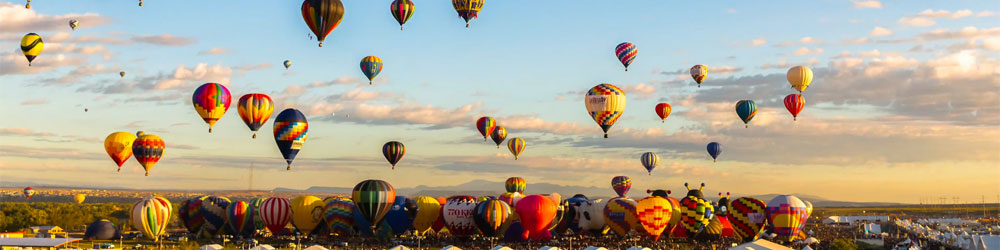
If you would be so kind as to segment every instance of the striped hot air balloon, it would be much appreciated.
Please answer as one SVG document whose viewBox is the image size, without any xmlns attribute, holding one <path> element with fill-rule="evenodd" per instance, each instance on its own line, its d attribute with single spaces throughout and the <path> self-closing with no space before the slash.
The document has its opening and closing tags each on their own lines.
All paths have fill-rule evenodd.
<svg viewBox="0 0 1000 250">
<path fill-rule="evenodd" d="M 508 192 L 518 192 L 523 193 L 526 187 L 526 182 L 524 178 L 520 177 L 509 177 L 505 182 L 505 190 Z"/>
<path fill-rule="evenodd" d="M 490 199 L 481 202 L 476 205 L 473 211 L 473 220 L 480 233 L 484 236 L 489 237 L 496 237 L 503 233 L 501 229 L 505 225 L 508 219 L 512 215 L 513 209 L 508 204 L 502 201 L 494 199 Z"/>
<path fill-rule="evenodd" d="M 227 210 L 232 202 L 227 197 L 210 196 L 203 200 L 202 200 L 199 212 L 205 222 L 201 228 L 201 236 L 210 238 L 223 233 L 225 229 L 225 225 L 227 221 Z"/>
<path fill-rule="evenodd" d="M 204 219 L 201 215 L 200 208 L 201 210 L 201 203 L 209 196 L 202 196 L 186 200 L 181 203 L 178 208 L 178 217 L 186 229 L 192 234 L 198 235 L 201 230 L 201 228 L 204 224 Z"/>
<path fill-rule="evenodd" d="M 395 19 L 400 24 L 400 30 L 403 30 L 403 27 L 402 27 L 413 14 L 414 10 L 414 3 L 410 0 L 394 0 L 390 6 L 390 11 Z"/>
<path fill-rule="evenodd" d="M 517 160 L 519 156 L 524 150 L 526 146 L 525 142 L 522 138 L 516 137 L 509 140 L 508 141 L 508 148 L 515 158 L 515 160 Z"/>
<path fill-rule="evenodd" d="M 611 185 L 614 190 L 619 197 L 625 197 L 629 191 L 632 185 L 631 177 L 623 176 L 617 176 L 612 178 Z"/>
<path fill-rule="evenodd" d="M 270 118 L 274 110 L 272 99 L 266 94 L 253 93 L 244 95 L 238 100 L 238 112 L 241 118 L 248 127 L 253 133 L 252 138 L 256 139 L 256 133 Z"/>
<path fill-rule="evenodd" d="M 273 123 L 273 132 L 276 143 L 285 160 L 288 164 L 286 170 L 291 170 L 290 165 L 303 145 L 307 138 L 308 132 L 308 123 L 305 116 L 299 110 L 290 108 L 284 110 L 278 115 Z"/>
<path fill-rule="evenodd" d="M 626 97 L 625 92 L 616 86 L 607 83 L 603 83 L 590 89 L 585 96 L 585 102 L 587 110 L 590 115 L 601 128 L 604 132 L 604 138 L 608 138 L 608 131 L 622 115 L 626 105 Z"/>
<path fill-rule="evenodd" d="M 143 199 L 137 202 L 132 206 L 130 214 L 130 219 L 134 228 L 138 229 L 145 237 L 156 242 L 165 231 L 170 219 L 172 206 L 170 202 L 165 198 L 157 196 L 151 196 Z"/>
<path fill-rule="evenodd" d="M 738 115 L 745 124 L 745 127 L 748 127 L 748 123 L 753 119 L 757 112 L 757 106 L 753 100 L 739 100 L 736 105 L 736 111 Z"/>
<path fill-rule="evenodd" d="M 133 144 L 137 138 L 134 134 L 126 132 L 114 132 L 106 137 L 104 144 L 105 150 L 112 159 L 118 166 L 118 172 L 120 172 L 122 166 L 133 154 L 132 150 Z"/>
<path fill-rule="evenodd" d="M 603 210 L 605 219 L 609 227 L 619 238 L 623 238 L 627 237 L 630 230 L 638 224 L 637 212 L 636 208 L 637 204 L 635 200 L 624 197 L 617 197 L 609 200 Z"/>
<path fill-rule="evenodd" d="M 756 240 L 758 235 L 761 233 L 767 220 L 766 205 L 763 201 L 750 197 L 743 197 L 735 199 L 731 202 L 726 214 L 736 235 L 745 242 Z"/>
<path fill-rule="evenodd" d="M 161 158 L 165 149 L 165 143 L 160 137 L 150 134 L 145 134 L 142 132 L 137 132 L 138 138 L 132 143 L 132 151 L 136 159 L 143 167 L 145 171 L 145 176 L 148 176 L 150 171 Z"/>
<path fill-rule="evenodd" d="M 406 152 L 406 148 L 401 142 L 395 141 L 391 141 L 383 144 L 382 152 L 387 161 L 391 164 L 393 170 L 397 163 L 402 159 Z"/>
<path fill-rule="evenodd" d="M 453 6 L 456 11 L 460 17 L 464 19 L 466 23 L 466 27 L 469 28 L 469 22 L 470 20 L 478 17 L 478 12 L 483 8 L 485 0 L 452 0 Z"/>
<path fill-rule="evenodd" d="M 628 42 L 623 42 L 616 46 L 615 52 L 617 57 L 625 68 L 625 71 L 627 71 L 629 66 L 634 60 L 637 54 L 636 46 L 632 43 Z"/>
<path fill-rule="evenodd" d="M 383 63 L 382 59 L 376 56 L 367 56 L 362 59 L 360 63 L 360 67 L 365 76 L 370 80 L 369 84 L 371 85 L 374 78 L 382 71 L 383 67 Z"/>
<path fill-rule="evenodd" d="M 708 67 L 704 65 L 699 64 L 694 66 L 690 69 L 690 73 L 692 77 L 696 82 L 697 84 L 700 89 L 700 85 L 704 80 L 707 76 L 708 72 Z"/>
<path fill-rule="evenodd" d="M 289 223 L 291 219 L 291 212 L 290 203 L 287 199 L 279 197 L 273 197 L 265 199 L 260 208 L 260 216 L 266 228 L 274 235 L 279 234 Z"/>
<path fill-rule="evenodd" d="M 353 202 L 350 198 L 339 196 L 336 196 L 325 199 L 324 213 L 325 223 L 332 233 L 342 236 L 350 235 L 354 233 L 354 215 L 355 206 Z"/>
<path fill-rule="evenodd" d="M 321 47 L 326 37 L 340 24 L 345 12 L 345 8 L 340 0 L 304 0 L 301 7 L 303 19 L 308 27 L 316 37 L 319 43 L 319 47 Z"/>
<path fill-rule="evenodd" d="M 655 168 L 658 164 L 659 158 L 655 153 L 651 152 L 644 152 L 640 158 L 640 161 L 645 169 L 646 169 L 649 175 L 651 175 L 651 173 Z"/>
<path fill-rule="evenodd" d="M 29 67 L 30 67 L 33 60 L 42 52 L 44 45 L 42 39 L 38 34 L 34 33 L 27 33 L 22 39 L 20 44 L 22 52 L 27 59 Z"/>
<path fill-rule="evenodd" d="M 657 240 L 668 226 L 672 213 L 673 208 L 668 200 L 655 196 L 650 196 L 637 201 L 636 210 L 638 221 L 646 232 L 644 233 L 655 240 Z"/>
<path fill-rule="evenodd" d="M 250 216 L 253 218 L 255 230 L 267 230 L 263 223 L 263 222 L 260 216 L 260 210 L 261 204 L 267 199 L 262 197 L 257 197 L 259 198 L 254 198 L 249 201 L 249 205 L 251 206 L 251 210 L 253 214 Z"/>
<path fill-rule="evenodd" d="M 391 209 L 392 205 L 395 201 L 396 195 L 395 189 L 388 182 L 380 180 L 366 180 L 357 184 L 352 191 L 352 200 L 360 214 L 373 226 L 369 229 L 359 229 L 362 230 L 369 230 L 374 233 L 375 226 L 380 224 L 388 211 Z"/>
<path fill-rule="evenodd" d="M 485 116 L 479 118 L 476 123 L 476 127 L 483 137 L 485 142 L 489 135 L 493 132 L 496 127 L 496 121 L 491 117 Z"/>
<path fill-rule="evenodd" d="M 248 203 L 244 201 L 236 201 L 238 202 L 231 203 L 226 210 L 226 221 L 230 228 L 235 234 L 247 237 L 251 236 L 254 233 L 255 229 L 253 217 L 253 207 Z"/>
<path fill-rule="evenodd" d="M 192 102 L 195 109 L 201 117 L 209 126 L 209 132 L 212 133 L 212 128 L 217 121 L 223 116 L 230 106 L 231 102 L 231 96 L 229 90 L 223 85 L 216 83 L 206 83 L 197 88 L 192 97 Z"/>
<path fill-rule="evenodd" d="M 805 98 L 800 94 L 790 94 L 785 97 L 783 101 L 785 106 L 789 113 L 793 115 L 793 120 L 797 122 L 797 116 L 803 109 L 805 105 Z"/>
<path fill-rule="evenodd" d="M 506 202 L 511 206 L 516 206 L 517 202 L 518 202 L 524 197 L 523 193 L 517 192 L 507 192 L 502 194 L 496 199 Z"/>
</svg>

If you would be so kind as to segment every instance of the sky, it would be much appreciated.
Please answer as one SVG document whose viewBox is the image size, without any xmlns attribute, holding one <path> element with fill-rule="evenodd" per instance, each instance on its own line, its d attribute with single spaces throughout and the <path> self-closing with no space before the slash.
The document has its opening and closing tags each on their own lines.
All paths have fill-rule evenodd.
<svg viewBox="0 0 1000 250">
<path fill-rule="evenodd" d="M 401 31 L 389 11 L 389 2 L 346 0 L 344 19 L 319 48 L 302 19 L 298 1 L 249 1 L 233 4 L 224 1 L 146 0 L 141 8 L 133 1 L 35 1 L 26 10 L 23 2 L 0 2 L 0 49 L 0 131 L 0 182 L 158 189 L 247 189 L 250 166 L 254 166 L 253 188 L 329 186 L 349 187 L 364 179 L 383 179 L 398 187 L 454 185 L 477 179 L 497 181 L 519 175 L 531 182 L 608 187 L 613 176 L 632 176 L 634 194 L 650 188 L 681 190 L 687 181 L 734 194 L 801 193 L 837 200 L 916 203 L 933 197 L 960 197 L 964 203 L 1000 195 L 1000 5 L 990 1 L 618 1 L 489 1 L 468 29 L 446 1 L 415 1 L 416 11 Z M 288 107 L 306 113 L 310 126 L 307 142 L 288 172 L 266 123 L 255 141 L 237 113 L 235 99 L 246 93 L 266 93 L 276 100 L 275 114 Z M 138 163 L 130 158 L 120 174 L 102 146 L 104 137 L 115 131 L 141 131 L 158 135 L 166 141 L 165 153 L 146 178 Z M 625 90 L 629 102 L 607 140 L 585 110 L 584 91 L 600 83 L 612 83 Z M 235 103 L 210 134 L 190 102 L 196 87 L 209 81 L 226 85 Z M 800 64 L 811 67 L 816 77 L 804 94 L 808 103 L 796 122 L 784 108 L 781 98 L 793 92 L 785 78 L 786 69 Z M 505 148 L 483 141 L 474 124 L 479 116 L 491 116 L 508 129 L 508 137 L 523 137 L 528 145 L 518 161 Z M 29 68 L 18 46 L 22 35 L 37 32 L 45 42 L 45 49 Z M 393 171 L 381 154 L 382 143 L 393 140 L 406 144 L 407 154 Z M 361 57 L 378 55 L 386 65 L 370 86 L 358 66 Z M 745 129 L 733 106 L 740 99 L 756 100 L 760 111 Z M 634 42 L 639 53 L 626 73 L 614 54 L 616 44 Z M 687 72 L 695 63 L 709 66 L 709 76 L 699 89 Z M 659 154 L 660 164 L 649 176 L 638 160 L 643 151 Z M 671 103 L 674 112 L 662 124 L 652 108 L 659 102 Z M 714 164 L 705 150 L 706 143 L 721 142 L 724 152 Z M 77 19 L 81 25 L 73 32 L 66 22 Z M 282 67 L 283 60 L 293 61 L 290 69 Z"/>
</svg>

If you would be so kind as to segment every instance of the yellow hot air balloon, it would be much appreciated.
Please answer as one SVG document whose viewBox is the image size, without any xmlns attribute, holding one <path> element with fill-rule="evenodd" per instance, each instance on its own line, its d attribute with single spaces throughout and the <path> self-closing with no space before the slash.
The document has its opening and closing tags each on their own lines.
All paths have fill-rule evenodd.
<svg viewBox="0 0 1000 250">
<path fill-rule="evenodd" d="M 125 161 L 132 156 L 132 146 L 137 137 L 134 134 L 126 132 L 114 132 L 106 137 L 104 144 L 107 153 L 115 162 L 118 166 L 118 172 L 120 172 L 121 167 Z"/>
<path fill-rule="evenodd" d="M 417 204 L 418 208 L 416 216 L 413 221 L 413 227 L 415 228 L 418 235 L 422 235 L 432 228 L 433 224 L 437 221 L 441 213 L 442 206 L 436 198 L 427 196 L 418 196 L 414 199 Z"/>
<path fill-rule="evenodd" d="M 786 75 L 788 81 L 794 89 L 798 90 L 801 94 L 810 84 L 813 78 L 813 73 L 809 67 L 805 66 L 796 66 L 789 69 Z"/>
<path fill-rule="evenodd" d="M 315 196 L 300 196 L 292 200 L 291 205 L 292 222 L 293 226 L 305 235 L 309 235 L 322 221 L 324 217 L 324 211 L 325 203 L 319 198 Z"/>
<path fill-rule="evenodd" d="M 42 39 L 38 34 L 34 33 L 27 33 L 22 39 L 20 44 L 22 52 L 27 59 L 29 63 L 29 67 L 31 66 L 31 62 L 42 52 L 44 45 Z"/>
<path fill-rule="evenodd" d="M 519 156 L 523 151 L 526 145 L 524 140 L 521 138 L 517 137 L 509 140 L 508 141 L 508 148 L 515 158 L 515 160 L 517 160 Z"/>
<path fill-rule="evenodd" d="M 626 105 L 626 96 L 624 91 L 612 84 L 604 83 L 591 88 L 585 95 L 585 102 L 587 110 L 591 116 L 604 132 L 604 137 L 607 138 L 610 129 L 622 114 Z"/>
<path fill-rule="evenodd" d="M 85 201 L 86 197 L 86 195 L 82 194 L 77 194 L 75 195 L 74 196 L 74 200 L 77 204 L 81 204 Z"/>
</svg>

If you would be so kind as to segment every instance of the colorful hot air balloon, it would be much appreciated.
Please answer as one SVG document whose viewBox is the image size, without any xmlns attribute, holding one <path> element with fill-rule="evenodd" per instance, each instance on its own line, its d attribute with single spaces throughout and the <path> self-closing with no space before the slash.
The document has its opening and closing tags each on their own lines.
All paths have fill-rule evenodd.
<svg viewBox="0 0 1000 250">
<path fill-rule="evenodd" d="M 290 203 L 287 199 L 279 197 L 273 197 L 265 199 L 260 208 L 260 216 L 263 223 L 268 230 L 274 235 L 279 234 L 291 220 L 291 210 Z"/>
<path fill-rule="evenodd" d="M 728 192 L 725 193 L 725 197 L 721 192 L 719 194 L 720 198 L 716 204 L 715 209 L 715 214 L 720 216 L 724 216 L 727 214 L 729 207 L 730 202 L 729 197 L 730 199 L 730 193 Z"/>
<path fill-rule="evenodd" d="M 400 142 L 396 141 L 391 141 L 383 144 L 382 152 L 387 161 L 392 165 L 392 169 L 394 169 L 396 164 L 402 159 L 405 154 L 406 150 L 404 145 Z"/>
<path fill-rule="evenodd" d="M 292 64 L 293 63 L 289 60 L 285 60 L 283 63 L 284 67 L 287 69 L 289 69 Z"/>
<path fill-rule="evenodd" d="M 715 162 L 717 158 L 722 152 L 722 147 L 720 143 L 716 142 L 710 142 L 707 146 L 707 150 L 709 154 L 713 159 L 713 162 Z"/>
<path fill-rule="evenodd" d="M 78 203 L 76 204 L 81 204 L 85 201 L 86 197 L 86 195 L 84 194 L 75 194 L 74 197 L 74 202 Z"/>
<path fill-rule="evenodd" d="M 203 218 L 205 222 L 201 228 L 201 236 L 210 238 L 224 233 L 227 216 L 227 209 L 232 202 L 227 198 L 214 196 L 210 196 L 202 200 L 199 212 L 201 217 Z"/>
<path fill-rule="evenodd" d="M 485 142 L 487 138 L 493 132 L 496 127 L 496 121 L 491 117 L 485 116 L 479 118 L 476 123 L 476 127 L 483 136 Z"/>
<path fill-rule="evenodd" d="M 422 235 L 432 228 L 433 225 L 438 219 L 441 216 L 442 206 L 436 198 L 427 196 L 418 196 L 414 198 L 418 208 L 416 216 L 413 221 L 413 226 L 418 235 Z"/>
<path fill-rule="evenodd" d="M 526 187 L 526 182 L 524 178 L 520 177 L 509 177 L 505 182 L 505 190 L 508 192 L 516 192 L 523 193 Z"/>
<path fill-rule="evenodd" d="M 515 158 L 515 160 L 517 160 L 519 156 L 523 151 L 526 145 L 523 139 L 518 137 L 516 137 L 509 140 L 508 141 L 508 148 Z"/>
<path fill-rule="evenodd" d="M 68 23 L 72 30 L 75 30 L 79 25 L 79 21 L 75 19 L 73 19 L 68 22 L 70 23 Z"/>
<path fill-rule="evenodd" d="M 756 240 L 758 235 L 762 232 L 767 218 L 766 211 L 766 205 L 763 201 L 750 197 L 743 197 L 735 199 L 731 202 L 726 214 L 733 228 L 736 235 L 745 242 Z"/>
<path fill-rule="evenodd" d="M 478 18 L 478 12 L 483 8 L 485 0 L 452 0 L 453 6 L 456 11 L 457 11 L 458 15 L 466 21 L 466 27 L 469 28 L 469 21 L 474 18 Z"/>
<path fill-rule="evenodd" d="M 629 66 L 634 60 L 637 54 L 636 46 L 632 43 L 628 42 L 623 42 L 616 46 L 616 55 L 622 64 L 625 67 L 625 71 L 627 71 Z"/>
<path fill-rule="evenodd" d="M 27 59 L 30 67 L 33 60 L 42 52 L 44 45 L 42 39 L 38 34 L 34 33 L 27 33 L 22 39 L 20 44 L 22 52 Z"/>
<path fill-rule="evenodd" d="M 501 229 L 505 225 L 508 219 L 512 214 L 512 208 L 506 203 L 502 201 L 494 199 L 488 199 L 490 200 L 480 202 L 474 209 L 473 218 L 475 224 L 483 236 L 490 237 L 496 237 L 503 233 Z"/>
<path fill-rule="evenodd" d="M 380 73 L 383 68 L 383 62 L 381 58 L 374 56 L 368 56 L 361 59 L 360 66 L 361 70 L 370 81 L 369 84 L 371 85 L 374 78 Z"/>
<path fill-rule="evenodd" d="M 490 134 L 491 139 L 497 144 L 497 148 L 499 148 L 499 146 L 505 139 L 507 135 L 507 132 L 504 126 L 496 126 L 494 130 Z"/>
<path fill-rule="evenodd" d="M 768 224 L 771 229 L 778 237 L 778 239 L 789 242 L 793 241 L 799 234 L 800 230 L 807 220 L 808 216 L 806 204 L 796 197 L 791 195 L 779 195 L 767 203 L 767 208 Z"/>
<path fill-rule="evenodd" d="M 797 90 L 801 93 L 809 86 L 813 78 L 813 73 L 809 67 L 805 66 L 796 66 L 789 69 L 786 75 L 787 80 L 791 84 L 792 88 Z"/>
<path fill-rule="evenodd" d="M 34 187 L 28 187 L 24 188 L 22 193 L 23 195 L 26 199 L 30 199 L 35 193 L 35 190 L 32 188 Z"/>
<path fill-rule="evenodd" d="M 407 230 L 413 226 L 413 222 L 418 212 L 418 207 L 414 199 L 401 195 L 396 197 L 395 201 L 391 208 L 387 213 L 384 220 L 391 228 L 393 234 L 398 235 L 404 234 Z"/>
<path fill-rule="evenodd" d="M 124 77 L 126 73 L 124 71 L 120 71 L 119 75 L 123 78 Z"/>
<path fill-rule="evenodd" d="M 652 237 L 654 241 L 658 239 L 669 224 L 669 222 L 673 213 L 672 210 L 677 208 L 673 208 L 668 200 L 657 196 L 651 196 L 642 199 L 637 202 L 635 211 L 639 222 L 645 231 L 646 235 Z"/>
<path fill-rule="evenodd" d="M 458 196 L 453 196 L 448 198 L 447 201 L 443 207 L 442 214 L 444 222 L 448 230 L 452 235 L 465 237 L 466 236 L 470 236 L 476 231 L 475 222 L 473 216 L 477 203 L 475 197 L 460 195 Z"/>
<path fill-rule="evenodd" d="M 233 203 L 232 203 L 227 207 L 226 214 L 226 220 L 229 227 L 234 233 L 241 236 L 248 237 L 254 233 L 255 229 L 253 217 L 253 207 L 248 203 L 244 201 L 238 201 Z"/>
<path fill-rule="evenodd" d="M 805 97 L 800 94 L 788 94 L 784 99 L 784 104 L 786 108 L 793 116 L 793 120 L 797 120 L 797 116 L 803 109 L 805 105 Z"/>
<path fill-rule="evenodd" d="M 290 165 L 303 145 L 307 138 L 308 132 L 308 123 L 305 116 L 298 110 L 289 108 L 284 110 L 278 115 L 273 123 L 273 133 L 277 145 L 288 165 L 286 170 L 290 170 Z"/>
<path fill-rule="evenodd" d="M 153 240 L 154 242 L 158 241 L 160 235 L 164 233 L 170 220 L 171 212 L 171 203 L 165 198 L 157 196 L 151 196 L 137 202 L 131 207 L 130 218 L 133 226 L 147 238 Z"/>
<path fill-rule="evenodd" d="M 305 235 L 310 235 L 318 225 L 320 225 L 324 218 L 324 211 L 325 203 L 319 198 L 315 196 L 307 195 L 297 197 L 291 201 L 290 205 L 291 209 L 292 224 L 297 230 Z"/>
<path fill-rule="evenodd" d="M 670 218 L 666 232 L 670 233 L 674 231 L 680 223 L 681 219 L 682 212 L 680 208 L 680 201 L 672 197 L 667 196 L 662 198 L 667 199 L 671 205 L 672 209 L 672 213 Z M 669 189 L 668 192 L 669 195 Z"/>
<path fill-rule="evenodd" d="M 548 227 L 551 223 L 555 215 L 557 208 L 557 204 L 547 197 L 539 195 L 530 195 L 523 198 L 515 207 L 515 211 L 520 216 L 521 226 L 525 229 L 521 239 L 529 239 L 542 240 L 552 237 L 548 231 Z"/>
<path fill-rule="evenodd" d="M 707 66 L 698 64 L 694 66 L 690 69 L 690 73 L 692 77 L 696 82 L 697 84 L 700 89 L 700 85 L 707 76 L 708 72 L 708 70 Z"/>
<path fill-rule="evenodd" d="M 603 83 L 590 89 L 585 96 L 585 102 L 587 110 L 591 116 L 604 132 L 604 138 L 608 138 L 608 131 L 621 116 L 626 106 L 626 97 L 625 92 L 616 86 L 607 83 Z"/>
<path fill-rule="evenodd" d="M 135 158 L 143 167 L 145 171 L 145 176 L 148 176 L 150 171 L 153 167 L 161 158 L 165 149 L 165 143 L 160 137 L 150 134 L 145 134 L 141 131 L 137 133 L 138 137 L 132 145 L 132 153 L 134 154 Z"/>
<path fill-rule="evenodd" d="M 806 217 L 808 218 L 811 214 L 813 210 L 813 205 L 811 202 L 804 200 L 803 201 L 803 202 L 806 206 Z M 801 224 L 804 225 L 804 223 Z"/>
<path fill-rule="evenodd" d="M 659 160 L 659 158 L 655 153 L 651 152 L 644 152 L 641 157 L 640 160 L 642 164 L 647 171 L 650 176 L 652 174 L 651 173 L 657 165 Z"/>
<path fill-rule="evenodd" d="M 685 234 L 688 238 L 695 238 L 699 233 L 703 231 L 705 227 L 709 222 L 714 213 L 713 207 L 710 202 L 706 200 L 700 195 L 704 185 L 702 185 L 700 189 L 690 190 L 687 196 L 680 200 L 681 210 L 681 219 L 680 223 L 683 227 Z"/>
<path fill-rule="evenodd" d="M 436 198 L 441 206 L 441 211 L 436 221 L 431 226 L 432 230 L 439 233 L 446 229 L 445 223 L 443 218 L 444 210 L 443 208 L 446 203 L 447 205 L 447 198 L 443 197 L 436 197 Z"/>
<path fill-rule="evenodd" d="M 325 222 L 330 230 L 330 232 L 341 236 L 352 234 L 354 230 L 354 214 L 355 206 L 353 202 L 350 198 L 338 196 L 335 196 L 325 199 L 324 214 Z"/>
<path fill-rule="evenodd" d="M 206 83 L 197 88 L 192 97 L 192 102 L 197 112 L 201 117 L 209 126 L 209 131 L 211 134 L 213 125 L 225 114 L 231 103 L 231 96 L 229 90 L 223 85 L 216 83 Z"/>
<path fill-rule="evenodd" d="M 745 127 L 748 127 L 748 123 L 753 119 L 757 112 L 757 106 L 753 100 L 739 100 L 736 105 L 736 111 L 738 115 L 745 124 Z"/>
<path fill-rule="evenodd" d="M 252 213 L 251 216 L 254 222 L 254 226 L 255 230 L 267 230 L 260 216 L 260 207 L 263 202 L 267 199 L 263 197 L 257 197 L 259 198 L 254 198 L 249 201 L 250 209 Z"/>
<path fill-rule="evenodd" d="M 623 238 L 627 237 L 628 233 L 638 222 L 636 210 L 637 202 L 631 199 L 623 197 L 617 197 L 609 200 L 603 210 L 605 220 L 610 229 L 620 238 Z"/>
<path fill-rule="evenodd" d="M 302 2 L 301 10 L 304 21 L 316 37 L 319 43 L 321 48 L 326 36 L 330 33 L 340 24 L 345 12 L 344 6 L 340 0 L 306 0 Z"/>
<path fill-rule="evenodd" d="M 186 229 L 192 234 L 199 234 L 204 223 L 204 219 L 201 215 L 200 208 L 201 210 L 201 202 L 209 196 L 201 196 L 186 200 L 181 203 L 178 208 L 178 215 L 180 220 Z"/>
<path fill-rule="evenodd" d="M 118 166 L 118 172 L 120 172 L 121 167 L 127 159 L 132 156 L 132 146 L 137 137 L 134 134 L 126 132 L 114 132 L 107 136 L 104 142 L 104 146 L 106 151 L 111 158 Z"/>
<path fill-rule="evenodd" d="M 629 191 L 632 185 L 632 182 L 630 178 L 626 176 L 616 176 L 612 178 L 611 185 L 614 190 L 618 195 L 618 197 L 625 197 Z"/>
<path fill-rule="evenodd" d="M 274 106 L 270 97 L 266 94 L 254 93 L 242 95 L 238 102 L 238 112 L 241 118 L 250 130 L 254 132 L 252 138 L 257 138 L 256 133 L 266 122 L 271 116 L 274 110 Z"/>
<path fill-rule="evenodd" d="M 379 225 L 387 212 L 391 209 L 392 205 L 395 201 L 396 195 L 395 189 L 387 182 L 380 180 L 366 180 L 357 184 L 352 191 L 352 200 L 355 204 L 356 208 L 360 213 L 372 226 L 371 231 L 374 232 L 375 225 Z"/>
<path fill-rule="evenodd" d="M 403 30 L 403 24 L 413 15 L 414 9 L 414 3 L 410 0 L 394 0 L 390 6 L 390 11 L 394 17 L 400 25 L 400 30 Z"/>
<path fill-rule="evenodd" d="M 508 203 L 511 207 L 515 207 L 517 203 L 518 202 L 524 197 L 522 193 L 518 192 L 507 192 L 502 194 L 496 199 L 498 199 Z"/>
<path fill-rule="evenodd" d="M 672 106 L 670 104 L 666 103 L 660 103 L 655 106 L 655 111 L 657 114 L 661 119 L 661 123 L 665 122 L 665 120 L 670 114 L 672 110 Z"/>
</svg>

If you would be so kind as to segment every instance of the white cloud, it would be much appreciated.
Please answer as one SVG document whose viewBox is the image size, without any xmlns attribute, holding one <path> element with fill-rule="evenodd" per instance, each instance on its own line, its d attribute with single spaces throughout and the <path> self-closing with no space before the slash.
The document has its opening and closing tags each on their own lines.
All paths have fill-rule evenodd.
<svg viewBox="0 0 1000 250">
<path fill-rule="evenodd" d="M 159 90 L 182 89 L 188 89 L 193 82 L 213 82 L 227 85 L 231 82 L 230 78 L 233 72 L 232 68 L 220 65 L 210 66 L 205 63 L 200 63 L 191 68 L 187 68 L 182 64 L 177 67 L 172 74 L 157 81 L 153 84 L 153 89 Z"/>
<path fill-rule="evenodd" d="M 854 8 L 863 9 L 870 8 L 879 9 L 883 8 L 883 6 L 881 2 L 877 0 L 861 0 L 859 1 L 853 1 L 853 6 Z"/>
<path fill-rule="evenodd" d="M 821 54 L 825 51 L 821 48 L 819 48 L 811 49 L 807 47 L 801 47 L 792 53 L 795 55 L 806 55 L 817 54 Z"/>
<path fill-rule="evenodd" d="M 976 14 L 976 17 L 987 17 L 996 16 L 997 14 L 997 13 L 989 11 L 983 11 Z"/>
<path fill-rule="evenodd" d="M 886 28 L 882 27 L 876 27 L 870 32 L 870 36 L 874 37 L 883 36 L 888 36 L 893 34 L 894 33 L 890 30 Z"/>
<path fill-rule="evenodd" d="M 38 98 L 40 99 L 29 99 L 21 102 L 21 105 L 27 106 L 32 105 L 41 105 L 46 104 L 49 102 L 48 100 L 43 98 Z"/>
<path fill-rule="evenodd" d="M 27 32 L 36 32 L 56 30 L 70 30 L 68 23 L 71 20 L 75 19 L 79 21 L 81 26 L 77 29 L 95 27 L 105 25 L 110 23 L 110 19 L 93 13 L 77 14 L 69 14 L 54 16 L 35 13 L 35 9 L 27 9 L 22 5 L 17 5 L 7 2 L 0 2 L 0 33 L 10 33 L 22 35 Z"/>
<path fill-rule="evenodd" d="M 936 24 L 936 19 L 942 19 L 946 18 L 951 19 L 957 19 L 974 16 L 973 11 L 967 9 L 955 11 L 941 10 L 927 9 L 914 15 L 904 17 L 898 20 L 898 23 L 909 26 L 922 27 L 930 26 Z M 986 17 L 991 16 L 994 14 L 988 11 L 984 11 L 975 15 L 977 17 Z"/>
<path fill-rule="evenodd" d="M 211 55 L 228 54 L 229 52 L 227 49 L 219 47 L 213 47 L 213 48 L 206 50 L 200 51 L 199 50 L 198 55 Z"/>
<path fill-rule="evenodd" d="M 190 45 L 197 42 L 195 39 L 191 38 L 178 37 L 170 34 L 161 34 L 157 35 L 132 35 L 131 40 L 134 42 L 145 43 L 164 46 L 173 46 L 177 47 Z"/>
<path fill-rule="evenodd" d="M 763 37 L 760 38 L 755 40 L 753 40 L 747 44 L 753 46 L 760 46 L 766 44 L 766 39 Z"/>
</svg>

